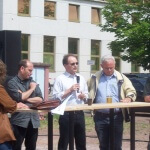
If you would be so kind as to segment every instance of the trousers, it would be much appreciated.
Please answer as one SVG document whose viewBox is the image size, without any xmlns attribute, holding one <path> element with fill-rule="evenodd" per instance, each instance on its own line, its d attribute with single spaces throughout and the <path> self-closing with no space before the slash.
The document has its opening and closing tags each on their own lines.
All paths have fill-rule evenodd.
<svg viewBox="0 0 150 150">
<path fill-rule="evenodd" d="M 84 112 L 82 111 L 77 111 L 75 112 L 74 113 L 74 134 L 76 149 L 79 150 L 86 150 L 86 142 L 85 129 L 85 125 Z M 66 113 L 62 116 L 60 116 L 59 121 L 59 128 L 60 136 L 58 144 L 58 150 L 67 150 L 68 145 L 69 141 L 69 114 L 68 112 L 64 112 Z"/>
<path fill-rule="evenodd" d="M 109 115 L 105 115 L 97 112 L 94 117 L 95 127 L 96 132 L 99 140 L 100 146 L 99 145 L 100 150 L 111 150 L 110 139 L 110 120 Z M 113 130 L 114 138 L 114 142 L 115 150 L 122 150 L 122 144 L 123 128 L 123 118 L 122 111 L 121 113 L 115 114 L 114 117 L 114 132 Z"/>
<path fill-rule="evenodd" d="M 10 142 L 3 142 L 5 143 L 1 143 L 0 146 L 0 150 L 12 150 L 12 146 Z M 2 132 L 2 131 L 1 130 L 1 132 Z"/>
<path fill-rule="evenodd" d="M 31 121 L 30 120 L 28 127 L 26 128 L 21 127 L 16 125 L 12 125 L 13 127 L 14 134 L 16 138 L 16 142 L 14 142 L 13 146 L 13 150 L 21 150 L 22 144 L 25 139 L 25 144 L 26 150 L 36 150 L 36 145 L 38 134 L 38 128 L 33 128 Z"/>
</svg>

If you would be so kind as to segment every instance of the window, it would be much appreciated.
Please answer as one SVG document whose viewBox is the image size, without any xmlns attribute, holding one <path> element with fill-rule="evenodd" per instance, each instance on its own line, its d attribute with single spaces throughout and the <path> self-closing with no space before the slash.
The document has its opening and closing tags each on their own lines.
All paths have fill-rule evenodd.
<svg viewBox="0 0 150 150">
<path fill-rule="evenodd" d="M 115 57 L 116 64 L 115 65 L 115 69 L 118 71 L 120 71 L 120 58 L 119 57 Z"/>
<path fill-rule="evenodd" d="M 30 0 L 18 0 L 18 14 L 21 15 L 29 16 L 30 12 Z"/>
<path fill-rule="evenodd" d="M 56 11 L 56 3 L 54 2 L 49 1 L 45 1 L 44 6 L 44 15 L 46 18 L 55 19 Z"/>
<path fill-rule="evenodd" d="M 119 18 L 122 18 L 122 13 L 120 12 L 116 12 L 114 15 L 114 17 L 112 25 L 115 29 L 118 25 L 118 22 Z"/>
<path fill-rule="evenodd" d="M 98 8 L 92 8 L 91 15 L 91 23 L 94 24 L 99 24 L 100 22 L 100 9 Z"/>
<path fill-rule="evenodd" d="M 131 72 L 134 73 L 139 72 L 139 66 L 135 63 L 131 63 Z"/>
<path fill-rule="evenodd" d="M 79 22 L 79 6 L 77 5 L 69 5 L 69 21 L 74 22 Z"/>
<path fill-rule="evenodd" d="M 112 51 L 112 55 L 114 56 L 116 64 L 115 65 L 115 69 L 119 71 L 120 71 L 120 52 L 116 51 Z"/>
<path fill-rule="evenodd" d="M 73 54 L 77 56 L 78 54 L 78 42 L 79 40 L 75 38 L 69 38 L 68 43 L 68 52 L 69 54 Z"/>
<path fill-rule="evenodd" d="M 31 37 L 27 34 L 22 34 L 21 37 L 21 59 L 29 59 L 29 37 Z"/>
<path fill-rule="evenodd" d="M 100 41 L 96 40 L 91 40 L 91 60 L 94 60 L 95 62 L 95 64 L 91 66 L 91 71 L 94 72 L 98 71 L 100 68 Z"/>
<path fill-rule="evenodd" d="M 138 22 L 139 22 L 140 16 L 142 14 L 138 13 L 133 13 L 131 14 L 132 20 L 132 24 L 134 24 Z"/>
<path fill-rule="evenodd" d="M 54 71 L 54 58 L 55 44 L 55 37 L 48 36 L 44 36 L 44 47 L 43 62 L 49 64 L 50 64 L 50 71 Z"/>
</svg>

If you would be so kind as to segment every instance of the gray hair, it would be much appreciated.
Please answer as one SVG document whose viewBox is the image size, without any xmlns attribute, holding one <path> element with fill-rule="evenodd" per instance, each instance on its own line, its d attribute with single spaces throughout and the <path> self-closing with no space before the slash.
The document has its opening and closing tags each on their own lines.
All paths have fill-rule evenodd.
<svg viewBox="0 0 150 150">
<path fill-rule="evenodd" d="M 108 62 L 109 60 L 113 60 L 116 64 L 115 59 L 112 55 L 104 55 L 101 59 L 101 63 L 99 64 L 103 64 L 103 62 Z"/>
</svg>

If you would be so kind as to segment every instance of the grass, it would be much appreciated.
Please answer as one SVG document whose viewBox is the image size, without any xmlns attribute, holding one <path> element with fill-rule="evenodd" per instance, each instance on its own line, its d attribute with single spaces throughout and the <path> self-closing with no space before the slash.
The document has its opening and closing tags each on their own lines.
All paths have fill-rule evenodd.
<svg viewBox="0 0 150 150">
<path fill-rule="evenodd" d="M 93 118 L 89 113 L 85 113 L 85 117 L 86 131 L 91 132 L 89 131 L 95 130 Z M 149 131 L 149 127 L 150 129 L 149 125 L 150 126 L 148 122 L 146 122 L 136 121 L 135 128 L 136 131 L 142 132 L 143 130 L 147 130 L 148 133 Z M 58 123 L 59 117 L 59 115 L 53 115 L 53 127 L 54 129 L 58 129 L 59 127 Z M 47 127 L 48 123 L 48 118 L 46 114 L 46 118 L 47 119 L 43 120 L 40 121 L 41 125 L 40 129 L 48 128 Z M 124 133 L 126 133 L 130 132 L 130 122 L 126 123 L 124 123 Z"/>
<path fill-rule="evenodd" d="M 148 123 L 144 121 L 145 122 L 140 121 L 136 121 L 135 124 L 135 132 L 138 133 L 143 133 L 145 130 L 145 132 L 149 132 L 150 128 L 149 130 L 149 124 Z M 129 133 L 130 131 L 130 122 L 126 123 L 124 123 L 124 133 Z"/>
<path fill-rule="evenodd" d="M 85 118 L 86 128 L 87 131 L 92 131 L 90 130 L 94 129 L 94 124 L 93 119 L 89 114 L 85 114 Z M 59 125 L 58 126 L 59 115 L 53 115 L 53 127 L 54 129 L 58 129 Z M 40 123 L 41 124 L 40 129 L 48 128 L 47 127 L 48 123 L 48 119 L 47 114 L 45 117 L 47 118 L 45 120 L 41 120 Z"/>
</svg>

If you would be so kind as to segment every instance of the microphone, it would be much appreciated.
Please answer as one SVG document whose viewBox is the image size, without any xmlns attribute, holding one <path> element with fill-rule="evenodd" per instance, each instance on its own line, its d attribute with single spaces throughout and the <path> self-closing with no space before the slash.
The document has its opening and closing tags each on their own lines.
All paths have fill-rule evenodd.
<svg viewBox="0 0 150 150">
<path fill-rule="evenodd" d="M 80 76 L 76 76 L 77 83 L 79 84 L 80 82 Z M 79 93 L 79 89 L 77 89 L 77 93 Z"/>
</svg>

